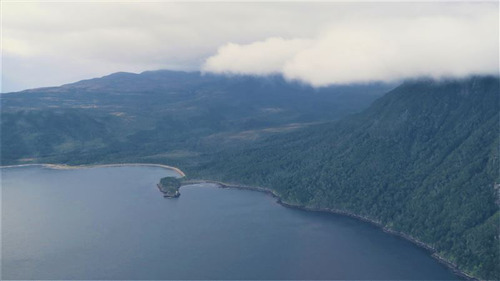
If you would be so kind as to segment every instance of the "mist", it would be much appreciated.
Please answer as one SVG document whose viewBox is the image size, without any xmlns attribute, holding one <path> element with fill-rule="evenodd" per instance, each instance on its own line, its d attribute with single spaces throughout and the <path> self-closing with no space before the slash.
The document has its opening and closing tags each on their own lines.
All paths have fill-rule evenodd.
<svg viewBox="0 0 500 281">
<path fill-rule="evenodd" d="M 353 2 L 319 2 L 307 3 L 277 2 L 273 3 L 253 2 L 227 3 L 135 2 L 125 2 L 7 2 L 2 4 L 2 92 L 57 85 L 105 75 L 118 71 L 137 72 L 161 69 L 259 75 L 280 74 L 290 80 L 297 80 L 316 86 L 377 80 L 388 81 L 417 76 L 461 76 L 471 74 L 498 73 L 498 2 L 480 3 L 451 2 L 445 3 L 391 2 L 385 3 Z"/>
<path fill-rule="evenodd" d="M 498 74 L 498 18 L 494 9 L 476 17 L 460 18 L 437 16 L 408 19 L 395 18 L 391 19 L 365 20 L 336 24 L 324 30 L 316 38 L 272 38 L 248 44 L 239 44 L 229 43 L 219 48 L 216 54 L 208 58 L 202 68 L 205 72 L 256 75 L 281 74 L 289 80 L 299 80 L 315 86 L 381 81 L 390 82 L 409 78 L 422 77 L 442 78 L 447 77 L 461 77 L 473 74 Z"/>
</svg>

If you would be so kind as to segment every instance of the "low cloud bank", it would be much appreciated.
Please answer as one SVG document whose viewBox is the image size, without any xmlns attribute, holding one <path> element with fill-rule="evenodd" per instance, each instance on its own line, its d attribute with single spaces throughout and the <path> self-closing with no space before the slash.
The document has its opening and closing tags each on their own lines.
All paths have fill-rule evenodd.
<svg viewBox="0 0 500 281">
<path fill-rule="evenodd" d="M 475 17 L 448 17 L 436 16 L 407 20 L 403 18 L 383 19 L 376 21 L 338 23 L 325 30 L 315 38 L 298 38 L 288 39 L 276 37 L 248 44 L 239 44 L 229 43 L 219 48 L 216 54 L 208 58 L 202 66 L 202 71 L 223 74 L 240 74 L 255 75 L 282 74 L 286 79 L 303 81 L 314 86 L 324 86 L 332 84 L 360 83 L 374 81 L 384 81 L 389 82 L 409 78 L 426 76 L 435 78 L 450 77 L 460 77 L 472 74 L 498 74 L 499 55 L 498 18 L 496 11 L 492 10 Z"/>
</svg>

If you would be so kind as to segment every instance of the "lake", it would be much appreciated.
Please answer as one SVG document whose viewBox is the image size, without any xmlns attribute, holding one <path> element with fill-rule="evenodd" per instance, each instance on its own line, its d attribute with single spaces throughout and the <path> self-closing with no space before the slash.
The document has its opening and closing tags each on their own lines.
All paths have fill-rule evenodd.
<svg viewBox="0 0 500 281">
<path fill-rule="evenodd" d="M 177 175 L 172 171 L 157 167 L 129 166 L 58 170 L 35 166 L 2 169 L 2 279 L 140 279 L 144 280 L 173 279 L 438 279 L 460 279 L 455 274 L 432 258 L 428 252 L 400 238 L 386 233 L 372 225 L 339 215 L 301 211 L 280 206 L 271 196 L 259 192 L 233 189 L 222 189 L 210 184 L 200 184 L 181 188 L 181 197 L 176 199 L 165 199 L 155 186 L 161 177 Z"/>
</svg>

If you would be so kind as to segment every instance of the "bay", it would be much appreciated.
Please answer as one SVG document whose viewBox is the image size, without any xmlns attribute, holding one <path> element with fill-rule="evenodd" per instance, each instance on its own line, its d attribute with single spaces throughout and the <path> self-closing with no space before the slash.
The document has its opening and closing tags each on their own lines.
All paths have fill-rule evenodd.
<svg viewBox="0 0 500 281">
<path fill-rule="evenodd" d="M 460 279 L 447 268 L 432 258 L 428 252 L 400 238 L 386 233 L 374 226 L 351 218 L 332 214 L 309 212 L 287 208 L 276 203 L 274 198 L 260 192 L 232 189 L 221 189 L 209 183 L 182 187 L 180 199 L 164 199 L 155 184 L 164 176 L 175 176 L 176 172 L 157 167 L 133 166 L 60 170 L 32 166 L 2 169 L 2 279 L 7 280 L 45 279 L 56 280 L 66 279 L 81 280 L 97 279 L 154 280 L 177 279 L 337 279 L 422 279 L 445 280 Z"/>
</svg>

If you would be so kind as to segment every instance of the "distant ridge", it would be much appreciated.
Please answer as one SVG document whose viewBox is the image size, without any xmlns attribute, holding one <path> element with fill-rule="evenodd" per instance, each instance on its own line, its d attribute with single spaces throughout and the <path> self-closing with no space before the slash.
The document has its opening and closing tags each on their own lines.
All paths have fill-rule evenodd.
<svg viewBox="0 0 500 281">
<path fill-rule="evenodd" d="M 180 155 L 194 155 L 252 141 L 267 135 L 293 130 L 315 123 L 334 120 L 368 106 L 371 102 L 394 86 L 386 84 L 335 86 L 317 89 L 297 83 L 289 83 L 280 76 L 259 77 L 253 76 L 236 76 L 232 77 L 191 72 L 161 70 L 144 72 L 140 74 L 121 72 L 68 84 L 58 87 L 42 88 L 2 95 L 1 129 L 4 133 L 1 140 L 2 148 L 2 164 L 16 164 L 48 162 L 62 159 L 86 163 L 111 158 L 110 155 L 159 157 L 156 161 L 178 161 Z"/>
<path fill-rule="evenodd" d="M 248 81 L 255 81 L 267 82 L 271 84 L 276 83 L 287 84 L 296 87 L 301 87 L 313 89 L 313 87 L 298 81 L 288 81 L 281 75 L 256 76 L 250 75 L 229 75 L 206 73 L 198 71 L 151 70 L 139 73 L 125 72 L 118 72 L 100 77 L 86 79 L 58 86 L 27 89 L 16 93 L 29 92 L 63 92 L 73 90 L 95 91 L 102 90 L 115 91 L 119 89 L 120 91 L 133 92 L 163 89 L 170 89 L 173 84 L 181 85 L 192 88 L 193 86 L 198 87 L 213 83 L 218 83 L 233 84 Z M 333 85 L 319 88 L 319 89 L 346 88 L 353 86 L 381 86 L 386 88 L 390 88 L 397 85 L 393 83 L 371 82 L 373 83 L 365 83 L 346 85 Z"/>
</svg>

